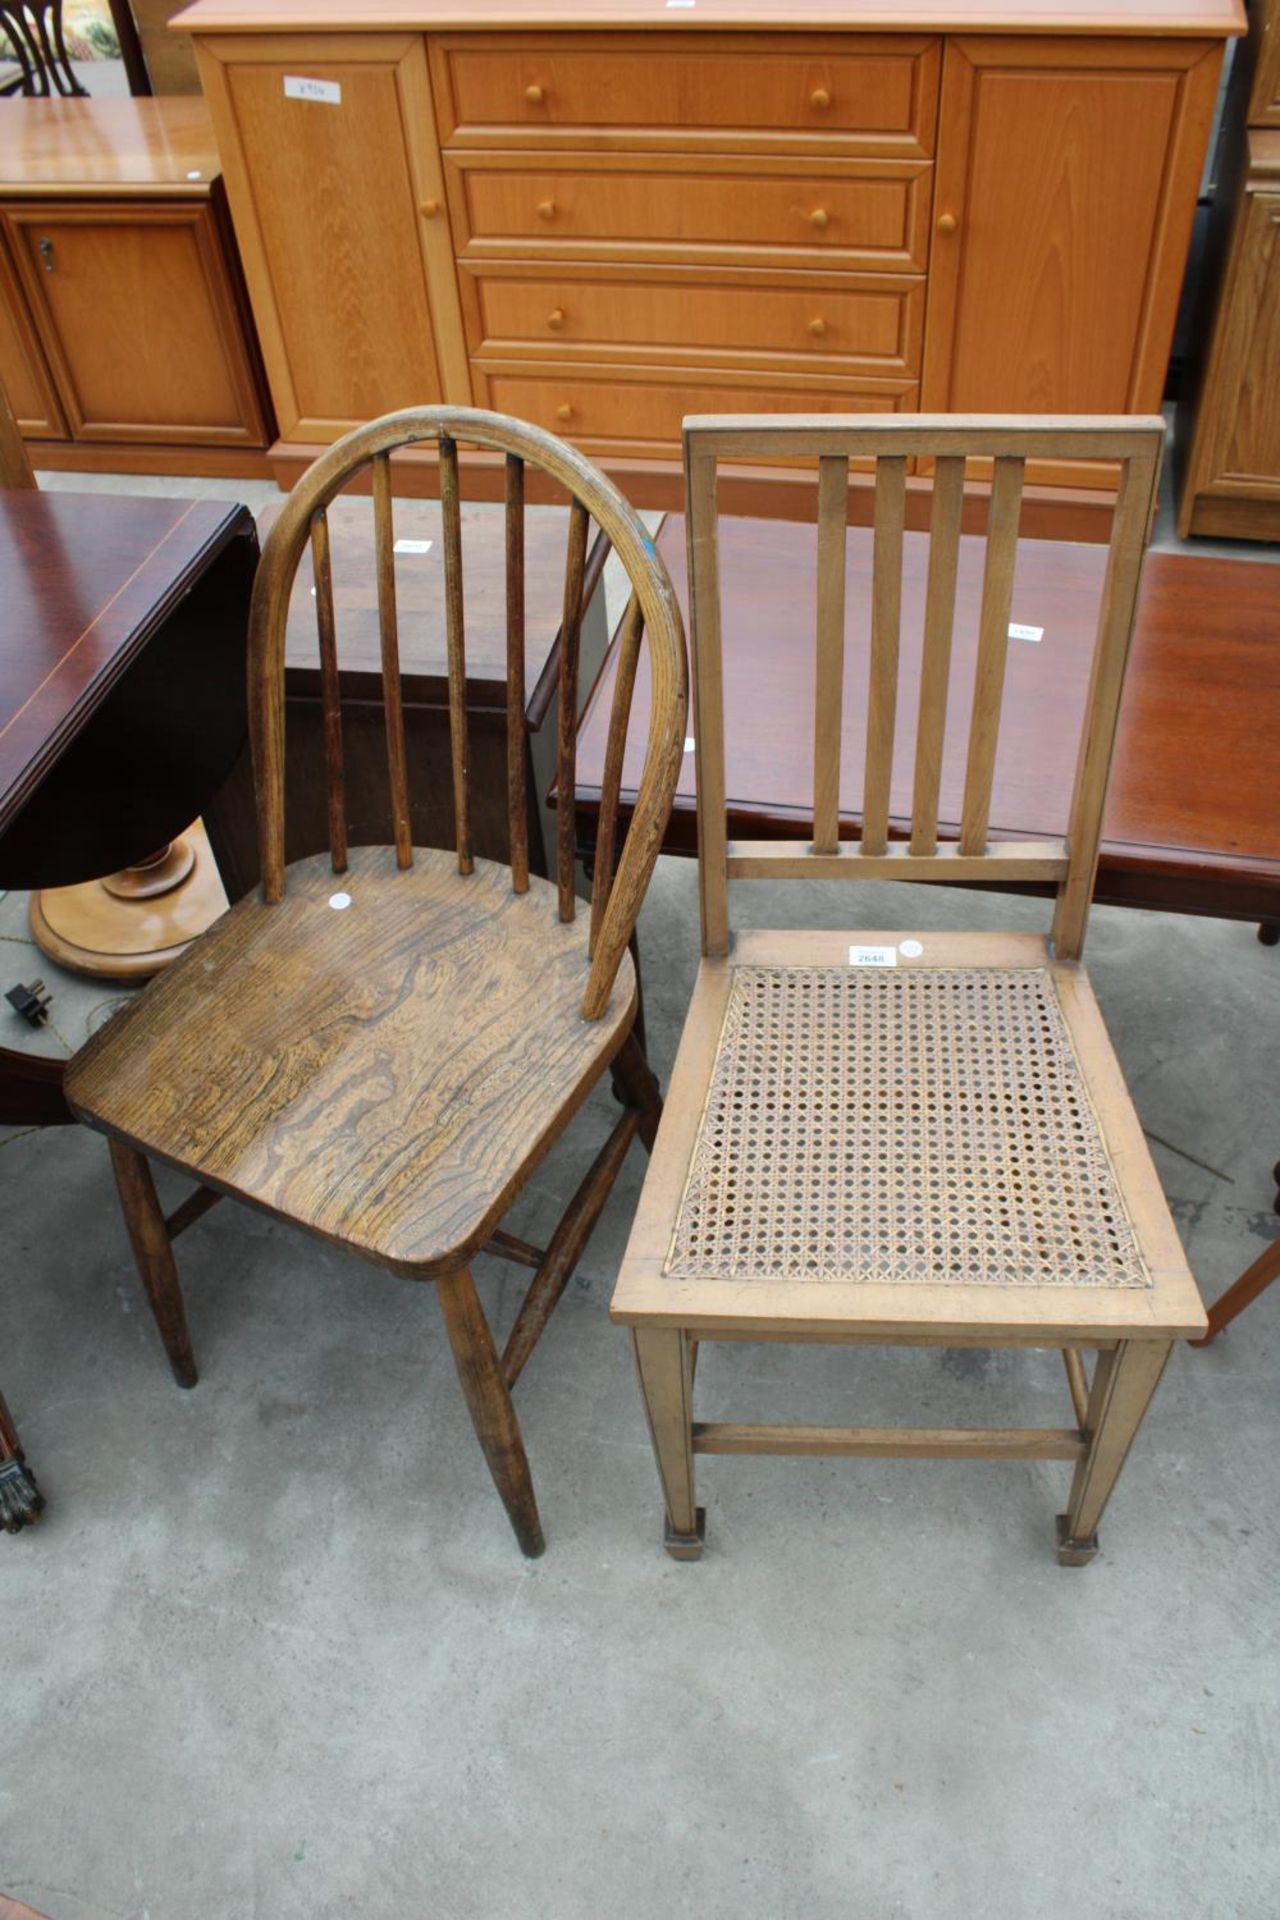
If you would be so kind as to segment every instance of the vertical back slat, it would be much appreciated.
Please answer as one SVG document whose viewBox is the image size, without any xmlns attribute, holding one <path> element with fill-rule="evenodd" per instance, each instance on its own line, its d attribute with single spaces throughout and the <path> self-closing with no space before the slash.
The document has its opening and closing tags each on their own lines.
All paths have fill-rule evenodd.
<svg viewBox="0 0 1280 1920">
<path fill-rule="evenodd" d="M 466 693 L 465 624 L 458 458 L 456 441 L 441 434 L 439 445 L 446 598 L 446 620 L 452 784 L 455 818 L 455 835 L 458 869 L 463 875 L 473 872 L 469 810 L 468 767 L 468 727 Z"/>
<path fill-rule="evenodd" d="M 384 707 L 394 839 L 398 865 L 403 869 L 412 865 L 412 837 L 408 795 L 405 736 L 400 679 L 394 557 L 394 536 L 389 453 L 377 453 L 372 462 L 378 600 Z"/>
<path fill-rule="evenodd" d="M 965 855 L 982 854 L 986 847 L 997 741 L 1001 712 L 1024 471 L 1022 458 L 996 458 L 988 519 L 987 542 L 977 658 L 962 817 L 961 850 Z"/>
<path fill-rule="evenodd" d="M 1141 573 L 1159 474 L 1160 444 L 1153 434 L 1153 449 L 1123 462 L 1099 614 L 1099 624 L 1068 830 L 1069 871 L 1056 902 L 1052 931 L 1054 949 L 1062 960 L 1080 956 L 1096 873 L 1103 810 L 1118 718 L 1121 692 L 1133 631 Z"/>
<path fill-rule="evenodd" d="M 618 641 L 617 665 L 602 777 L 601 793 L 594 861 L 589 949 L 592 958 L 612 884 L 621 778 L 643 628 L 643 616 L 637 596 L 633 593 L 625 612 Z"/>
<path fill-rule="evenodd" d="M 529 883 L 527 816 L 524 536 L 524 463 L 517 455 L 507 454 L 505 466 L 505 499 L 507 634 L 507 790 L 510 860 L 513 891 L 526 893 Z"/>
<path fill-rule="evenodd" d="M 846 573 L 846 528 L 848 504 L 848 460 L 838 456 L 823 456 L 819 462 L 817 567 L 817 648 L 815 686 L 814 819 L 813 848 L 815 853 L 834 853 L 838 851 Z"/>
<path fill-rule="evenodd" d="M 589 519 L 588 511 L 576 497 L 571 503 L 566 560 L 560 658 L 557 763 L 557 872 L 560 920 L 567 922 L 575 917 L 574 869 L 576 849 L 575 805 L 578 680 L 582 601 Z"/>
<path fill-rule="evenodd" d="M 712 957 L 726 954 L 729 942 L 723 695 L 715 455 L 698 451 L 686 436 L 686 483 L 690 616 L 695 675 L 697 816 L 703 952 Z"/>
<path fill-rule="evenodd" d="M 345 871 L 348 863 L 341 706 L 329 532 L 326 512 L 322 508 L 312 517 L 310 529 L 319 649 L 323 730 L 326 776 L 328 817 L 332 865 L 336 872 Z"/>
<path fill-rule="evenodd" d="M 896 720 L 906 468 L 905 456 L 883 455 L 877 458 L 874 511 L 871 650 L 868 700 L 862 848 L 867 854 L 882 855 L 887 849 L 891 781 Z"/>
<path fill-rule="evenodd" d="M 937 849 L 939 793 L 944 742 L 960 539 L 964 499 L 965 457 L 944 455 L 935 462 L 931 510 L 929 566 L 927 585 L 912 810 L 911 854 L 934 854 Z"/>
</svg>

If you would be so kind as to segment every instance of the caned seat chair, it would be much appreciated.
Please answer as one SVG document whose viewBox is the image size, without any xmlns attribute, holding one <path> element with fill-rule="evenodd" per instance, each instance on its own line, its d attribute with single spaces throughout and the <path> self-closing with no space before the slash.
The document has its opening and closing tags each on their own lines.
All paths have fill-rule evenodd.
<svg viewBox="0 0 1280 1920">
<path fill-rule="evenodd" d="M 390 415 L 347 436 L 319 458 L 290 495 L 262 551 L 251 607 L 249 677 L 262 881 L 77 1055 L 65 1084 L 77 1116 L 106 1134 L 134 1253 L 178 1384 L 192 1386 L 197 1374 L 170 1242 L 222 1195 L 253 1203 L 406 1278 L 434 1280 L 464 1395 L 493 1478 L 524 1553 L 539 1554 L 544 1539 L 510 1391 L 582 1251 L 634 1136 L 651 1144 L 661 1101 L 633 1032 L 638 994 L 629 942 L 662 836 L 683 749 L 687 688 L 682 619 L 668 578 L 642 522 L 591 464 L 544 432 L 490 412 L 424 407 Z M 614 708 L 609 837 L 585 914 L 575 901 L 573 807 L 559 808 L 555 880 L 530 873 L 526 814 L 523 520 L 526 466 L 570 496 L 559 667 L 558 790 L 572 796 L 583 573 L 592 519 L 609 538 L 633 589 L 624 623 L 624 681 Z M 397 634 L 391 456 L 396 447 L 439 442 L 455 850 L 412 847 Z M 465 636 L 458 442 L 505 455 L 510 871 L 470 851 Z M 347 848 L 333 576 L 326 508 L 363 468 L 371 467 L 387 744 L 395 846 Z M 291 588 L 306 545 L 312 553 L 325 720 L 330 852 L 284 865 L 284 647 Z M 503 1230 L 502 1217 L 596 1082 L 611 1068 L 624 1109 L 544 1251 Z M 617 796 L 632 684 L 643 637 L 656 689 L 639 803 L 615 863 Z M 473 1283 L 469 1263 L 483 1249 L 536 1269 L 500 1361 Z M 149 1161 L 190 1173 L 201 1184 L 166 1222 L 159 1205 Z"/>
<path fill-rule="evenodd" d="M 612 1310 L 631 1330 L 666 1506 L 666 1547 L 677 1558 L 701 1554 L 705 1518 L 695 1504 L 694 1456 L 725 1453 L 1073 1460 L 1076 1468 L 1057 1549 L 1065 1565 L 1094 1555 L 1098 1521 L 1176 1338 L 1203 1333 L 1206 1319 L 1081 960 L 1109 764 L 1164 431 L 1158 419 L 899 418 L 706 418 L 685 421 L 703 958 Z M 818 460 L 813 839 L 811 843 L 727 842 L 722 677 L 733 669 L 732 634 L 721 636 L 715 475 L 719 457 Z M 1116 461 L 1120 476 L 1066 842 L 992 840 L 989 825 L 1025 462 Z M 1074 1418 L 1057 1429 L 928 1429 L 764 1425 L 694 1418 L 697 1349 L 702 1341 L 1061 1347 Z M 1057 889 L 1050 934 L 730 931 L 729 883 L 759 879 L 1047 882 Z M 967 458 L 991 464 L 986 550 L 959 836 L 939 838 L 940 796 Z M 861 840 L 840 839 L 848 475 L 852 457 L 875 462 L 867 695 Z M 930 563 L 920 645 L 921 677 L 909 811 L 892 807 L 903 537 L 909 461 L 931 462 Z"/>
</svg>

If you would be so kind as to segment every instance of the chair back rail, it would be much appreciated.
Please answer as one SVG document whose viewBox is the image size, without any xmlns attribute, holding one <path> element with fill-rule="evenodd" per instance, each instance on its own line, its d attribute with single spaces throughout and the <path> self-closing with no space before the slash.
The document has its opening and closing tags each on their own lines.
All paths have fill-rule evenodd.
<svg viewBox="0 0 1280 1920">
<path fill-rule="evenodd" d="M 671 582 L 644 526 L 613 485 L 579 454 L 540 429 L 482 410 L 424 406 L 389 415 L 347 435 L 319 458 L 290 494 L 266 541 L 254 586 L 249 645 L 250 712 L 264 900 L 275 903 L 284 895 L 284 658 L 288 609 L 298 563 L 309 543 L 314 563 L 331 857 L 336 872 L 348 863 L 337 645 L 327 507 L 363 468 L 371 467 L 384 713 L 397 864 L 409 868 L 413 855 L 396 605 L 391 454 L 398 448 L 436 440 L 440 457 L 452 785 L 459 874 L 472 873 L 466 694 L 465 614 L 458 443 L 504 454 L 507 612 L 507 796 L 513 890 L 528 892 L 524 598 L 524 468 L 531 463 L 569 493 L 569 520 L 558 680 L 556 901 L 561 921 L 576 917 L 574 795 L 579 650 L 590 524 L 594 520 L 620 560 L 633 590 L 625 624 L 623 662 L 611 709 L 611 769 L 600 819 L 600 849 L 591 898 L 590 969 L 580 1012 L 589 1020 L 604 1012 L 661 844 L 681 762 L 687 711 L 687 674 L 682 620 Z M 642 634 L 648 640 L 653 698 L 640 788 L 615 870 L 622 755 Z"/>
<path fill-rule="evenodd" d="M 1104 798 L 1163 443 L 1164 423 L 1156 418 L 897 416 L 796 416 L 698 417 L 684 422 L 691 616 L 697 693 L 696 732 L 700 886 L 704 952 L 723 955 L 729 943 L 728 882 L 745 878 L 890 878 L 968 882 L 1044 881 L 1057 885 L 1052 938 L 1060 958 L 1079 957 L 1095 875 Z M 813 816 L 812 845 L 727 841 L 716 463 L 721 458 L 816 458 L 818 473 Z M 1026 460 L 1118 461 L 1120 473 L 1066 840 L 990 841 L 990 823 Z M 840 779 L 846 619 L 846 532 L 850 459 L 871 457 L 875 466 L 865 764 L 860 841 L 840 842 Z M 992 463 L 984 569 L 958 840 L 939 844 L 939 799 L 952 659 L 966 460 Z M 907 462 L 914 458 L 932 462 L 933 490 L 909 837 L 891 840 L 891 798 L 898 697 Z"/>
</svg>

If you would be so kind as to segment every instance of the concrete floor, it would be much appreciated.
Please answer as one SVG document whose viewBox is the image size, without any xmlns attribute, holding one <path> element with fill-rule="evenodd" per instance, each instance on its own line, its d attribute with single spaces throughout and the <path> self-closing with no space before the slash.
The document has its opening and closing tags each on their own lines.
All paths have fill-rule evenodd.
<svg viewBox="0 0 1280 1920">
<path fill-rule="evenodd" d="M 1280 1667 L 1275 1628 L 1280 1286 L 1208 1352 L 1178 1351 L 1102 1527 L 1103 1554 L 1085 1571 L 1056 1566 L 1052 1530 L 1070 1472 L 1065 1466 L 705 1460 L 699 1473 L 710 1547 L 700 1565 L 676 1566 L 661 1552 L 659 1498 L 624 1335 L 607 1323 L 608 1298 L 644 1167 L 638 1150 L 517 1394 L 550 1547 L 540 1563 L 521 1561 L 473 1440 L 429 1290 L 397 1283 L 261 1217 L 223 1205 L 180 1244 L 202 1381 L 189 1395 L 173 1387 L 131 1266 L 101 1140 L 67 1129 L 8 1137 L 0 1161 L 5 1284 L 0 1376 L 51 1507 L 41 1527 L 0 1543 L 0 1887 L 58 1920 L 278 1920 L 430 1915 L 432 1920 L 875 1920 L 1273 1918 L 1280 1910 Z M 1269 1168 L 1279 1153 L 1280 956 L 1245 926 L 1097 909 L 1088 946 L 1093 977 L 1203 1291 L 1212 1299 L 1276 1233 Z M 1060 1423 L 1069 1407 L 1058 1356 L 710 1347 L 699 1372 L 699 1404 L 722 1417 L 942 1424 Z M 652 1050 L 665 1078 L 697 962 L 694 869 L 663 861 L 641 920 Z M 870 885 L 846 905 L 849 926 L 1045 925 L 1041 903 Z M 612 1108 L 598 1095 L 539 1176 L 513 1224 L 546 1233 L 601 1138 Z M 751 897 L 759 923 L 832 918 L 817 890 L 759 888 Z M 486 1261 L 480 1289 L 500 1333 L 514 1316 L 522 1276 Z"/>
</svg>

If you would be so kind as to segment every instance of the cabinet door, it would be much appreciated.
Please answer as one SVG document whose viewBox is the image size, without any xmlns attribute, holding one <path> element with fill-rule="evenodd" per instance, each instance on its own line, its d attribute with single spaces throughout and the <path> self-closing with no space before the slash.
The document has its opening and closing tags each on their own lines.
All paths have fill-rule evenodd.
<svg viewBox="0 0 1280 1920">
<path fill-rule="evenodd" d="M 208 202 L 151 204 L 55 203 L 10 207 L 5 217 L 32 312 L 60 391 L 73 438 L 77 440 L 214 446 L 261 446 L 265 436 Z"/>
<path fill-rule="evenodd" d="M 1159 410 L 1221 56 L 1221 46 L 1204 42 L 1028 39 L 954 39 L 945 58 L 924 369 L 924 405 L 930 411 L 1118 414 Z M 1083 479 L 1084 474 L 1041 468 L 1036 479 Z"/>
<path fill-rule="evenodd" d="M 378 414 L 409 405 L 470 398 L 453 269 L 423 40 L 399 35 L 334 35 L 322 40 L 209 36 L 196 48 L 225 170 L 225 179 L 282 438 L 323 443 Z M 437 354 L 427 262 L 440 289 L 437 316 L 446 351 Z M 442 361 L 452 378 L 442 384 Z"/>
<path fill-rule="evenodd" d="M 6 241 L 0 232 L 0 373 L 19 427 L 26 438 L 57 439 L 66 437 L 65 421 L 30 316 L 27 303 L 8 252 Z"/>
<path fill-rule="evenodd" d="M 1183 531 L 1221 537 L 1280 538 L 1280 384 L 1275 376 L 1280 363 L 1280 188 L 1245 193 L 1238 213 L 1205 382 L 1198 409 L 1196 434 L 1186 486 L 1193 511 L 1184 503 Z"/>
</svg>

